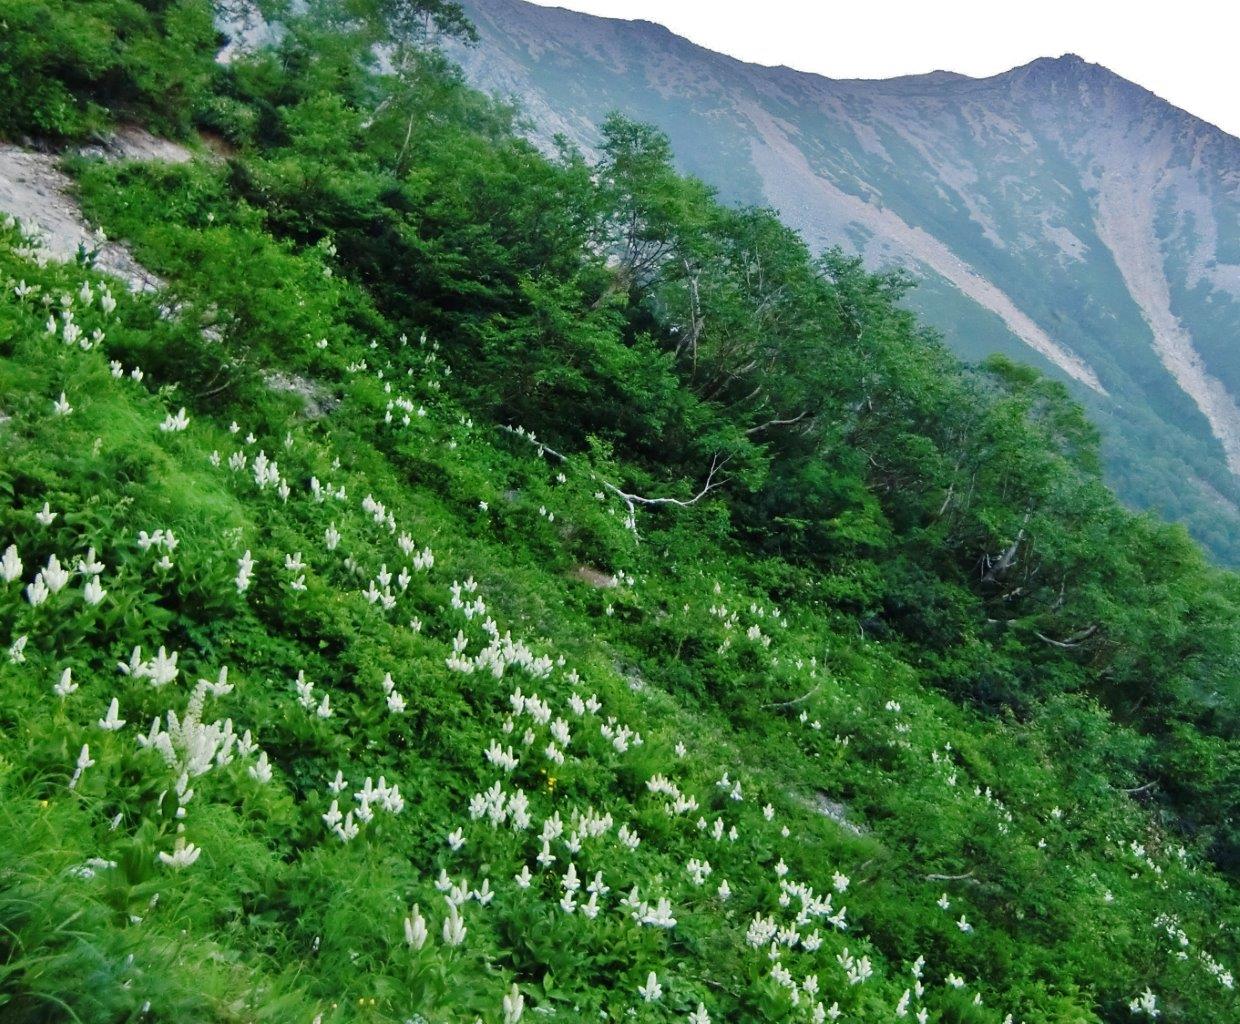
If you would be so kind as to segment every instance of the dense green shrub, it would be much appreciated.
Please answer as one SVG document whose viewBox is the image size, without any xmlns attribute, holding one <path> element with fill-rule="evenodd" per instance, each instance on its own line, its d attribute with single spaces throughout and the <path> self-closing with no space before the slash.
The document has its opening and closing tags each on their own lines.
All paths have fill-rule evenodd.
<svg viewBox="0 0 1240 1024">
<path fill-rule="evenodd" d="M 63 4 L 49 0 L 1 0 L 0 11 L 0 91 L 5 99 L 0 114 L 0 137 L 83 138 L 117 118 L 143 120 L 157 130 L 179 135 L 187 131 L 196 108 L 203 101 L 213 72 L 217 39 L 210 0 L 75 0 Z"/>
</svg>

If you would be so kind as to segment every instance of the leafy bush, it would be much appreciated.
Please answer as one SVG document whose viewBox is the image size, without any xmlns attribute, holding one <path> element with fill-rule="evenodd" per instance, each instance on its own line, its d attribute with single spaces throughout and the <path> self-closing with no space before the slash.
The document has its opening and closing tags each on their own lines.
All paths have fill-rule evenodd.
<svg viewBox="0 0 1240 1024">
<path fill-rule="evenodd" d="M 0 137 L 82 138 L 108 124 L 114 117 L 143 119 L 157 129 L 179 135 L 187 131 L 213 74 L 216 39 L 210 0 L 82 0 L 58 4 L 47 0 L 1 0 L 0 21 L 5 26 L 0 48 L 0 87 L 6 99 L 0 115 Z"/>
</svg>

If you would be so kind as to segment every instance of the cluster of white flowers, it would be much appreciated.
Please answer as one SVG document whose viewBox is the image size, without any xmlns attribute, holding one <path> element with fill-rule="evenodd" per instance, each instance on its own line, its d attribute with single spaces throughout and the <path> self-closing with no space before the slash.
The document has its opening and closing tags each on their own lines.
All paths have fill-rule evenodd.
<svg viewBox="0 0 1240 1024">
<path fill-rule="evenodd" d="M 720 779 L 716 783 L 716 787 L 721 790 L 728 792 L 731 799 L 738 802 L 743 800 L 743 790 L 741 781 L 732 781 L 728 772 L 724 772 Z"/>
<path fill-rule="evenodd" d="M 562 896 L 558 904 L 564 913 L 571 914 L 579 911 L 585 917 L 592 920 L 597 917 L 600 911 L 600 898 L 611 890 L 603 881 L 602 873 L 598 871 L 587 887 L 588 898 L 583 902 L 579 900 L 580 881 L 575 864 L 570 862 L 561 881 Z"/>
<path fill-rule="evenodd" d="M 252 581 L 255 563 L 250 551 L 246 549 L 243 554 L 237 561 L 237 572 L 234 583 L 239 594 L 246 593 Z"/>
<path fill-rule="evenodd" d="M 503 998 L 502 1003 L 503 1024 L 518 1024 L 524 1012 L 524 999 L 517 986 L 514 982 L 508 992 Z"/>
<path fill-rule="evenodd" d="M 1190 941 L 1187 934 L 1180 925 L 1179 919 L 1174 915 L 1164 913 L 1158 915 L 1154 921 L 1155 928 L 1160 929 L 1168 937 L 1173 955 L 1179 960 L 1184 961 L 1190 958 Z M 1206 950 L 1198 950 L 1197 955 L 1209 974 L 1219 981 L 1224 988 L 1230 989 L 1234 988 L 1234 976 Z"/>
<path fill-rule="evenodd" d="M 191 779 L 207 772 L 214 766 L 221 767 L 230 763 L 237 739 L 231 718 L 204 724 L 201 718 L 207 696 L 222 697 L 232 691 L 232 685 L 227 682 L 227 668 L 223 667 L 216 681 L 200 679 L 191 695 L 185 713 L 181 715 L 170 709 L 165 714 L 166 728 L 158 717 L 154 719 L 147 735 L 138 737 L 139 746 L 156 750 L 175 774 Z M 188 803 L 188 796 L 181 803 Z"/>
<path fill-rule="evenodd" d="M 695 812 L 700 808 L 697 799 L 682 792 L 678 786 L 662 774 L 655 774 L 646 783 L 647 788 L 650 792 L 666 796 L 671 800 L 663 806 L 668 815 L 680 815 Z"/>
<path fill-rule="evenodd" d="M 342 771 L 338 770 L 334 780 L 327 786 L 333 797 L 328 810 L 320 816 L 328 829 L 343 843 L 348 843 L 360 833 L 360 824 L 366 824 L 374 820 L 376 808 L 393 815 L 398 815 L 404 810 L 405 802 L 397 784 L 388 785 L 385 776 L 380 776 L 377 785 L 371 776 L 366 777 L 361 789 L 353 794 L 358 807 L 342 812 L 339 806 L 339 796 L 348 786 Z"/>
<path fill-rule="evenodd" d="M 421 914 L 419 905 L 415 904 L 410 914 L 404 919 L 403 924 L 405 939 L 408 946 L 415 950 L 420 950 L 424 945 L 430 933 L 425 919 Z"/>
<path fill-rule="evenodd" d="M 177 839 L 173 851 L 162 851 L 157 855 L 160 862 L 176 870 L 195 864 L 201 850 L 185 840 L 182 820 L 195 794 L 190 782 L 212 770 L 232 763 L 235 755 L 249 758 L 257 749 L 248 730 L 238 738 L 231 719 L 203 722 L 203 710 L 208 697 L 221 698 L 232 692 L 227 667 L 221 667 L 215 680 L 199 679 L 182 715 L 170 708 L 162 719 L 155 717 L 147 734 L 137 736 L 137 746 L 157 752 L 174 779 L 172 788 L 175 804 L 175 816 L 179 821 Z M 153 687 L 162 687 L 178 676 L 176 651 L 169 655 L 163 646 L 155 658 L 144 661 L 140 648 L 135 647 L 129 660 L 118 665 L 122 673 L 132 678 L 149 680 Z M 106 715 L 96 724 L 106 731 L 118 731 L 127 723 L 119 717 L 119 700 L 113 696 Z M 257 761 L 249 769 L 250 776 L 262 783 L 271 781 L 272 771 L 266 753 L 259 750 Z"/>
<path fill-rule="evenodd" d="M 376 525 L 383 526 L 392 534 L 396 533 L 397 526 L 394 515 L 387 509 L 383 503 L 375 499 L 370 493 L 362 501 L 362 510 L 368 514 Z"/>
<path fill-rule="evenodd" d="M 174 681 L 179 673 L 178 662 L 179 654 L 175 651 L 168 653 L 165 646 L 161 645 L 155 656 L 148 660 L 143 659 L 141 646 L 134 646 L 129 661 L 117 663 L 117 667 L 120 672 L 135 679 L 146 679 L 152 688 L 160 688 Z"/>
<path fill-rule="evenodd" d="M 45 325 L 46 333 L 51 337 L 55 337 L 59 330 L 63 344 L 70 347 L 75 346 L 83 351 L 88 351 L 100 345 L 106 339 L 103 330 L 98 328 L 91 331 L 89 335 L 75 320 L 73 310 L 67 306 L 62 310 L 58 321 L 55 315 L 49 315 Z M 72 301 L 72 296 L 62 296 L 62 306 L 66 300 Z"/>
<path fill-rule="evenodd" d="M 156 568 L 164 572 L 170 571 L 173 567 L 171 556 L 179 544 L 179 540 L 171 529 L 158 529 L 151 533 L 140 531 L 136 542 L 140 550 L 144 552 L 162 552 L 159 559 L 154 563 Z"/>
<path fill-rule="evenodd" d="M 698 830 L 707 832 L 715 842 L 722 842 L 725 837 L 731 842 L 735 842 L 739 837 L 739 831 L 736 826 L 726 827 L 722 818 L 718 817 L 710 824 L 705 817 L 699 817 L 697 824 Z"/>
<path fill-rule="evenodd" d="M 868 956 L 854 957 L 846 946 L 835 958 L 843 970 L 850 986 L 861 984 L 873 976 L 873 968 Z"/>
<path fill-rule="evenodd" d="M 408 427 L 411 423 L 413 418 L 425 418 L 428 412 L 424 406 L 415 406 L 411 399 L 399 396 L 388 401 L 385 409 L 384 422 L 390 426 L 394 421 L 396 410 L 401 410 L 400 421 L 402 425 Z M 390 384 L 385 386 L 390 392 Z"/>
<path fill-rule="evenodd" d="M 810 713 L 806 710 L 802 710 L 798 717 L 798 721 L 802 724 L 807 724 L 812 731 L 820 731 L 822 727 L 821 721 L 817 719 L 811 719 Z M 846 738 L 843 745 L 847 744 Z"/>
<path fill-rule="evenodd" d="M 329 483 L 324 485 L 317 476 L 312 476 L 308 485 L 313 501 L 319 504 L 325 503 L 330 498 L 342 502 L 347 500 L 347 492 L 345 486 L 334 487 Z"/>
<path fill-rule="evenodd" d="M 713 871 L 708 861 L 700 860 L 696 858 L 691 858 L 686 865 L 686 871 L 695 886 L 702 886 Z"/>
<path fill-rule="evenodd" d="M 1160 1011 L 1157 1006 L 1157 999 L 1155 994 L 1147 987 L 1142 993 L 1130 1001 L 1129 1007 L 1132 1012 L 1142 1014 L 1154 1018 L 1160 1016 Z"/>
<path fill-rule="evenodd" d="M 587 714 L 596 714 L 601 709 L 601 704 L 596 695 L 592 694 L 589 698 L 583 699 L 575 690 L 568 699 L 568 704 L 574 715 L 578 717 L 583 717 Z"/>
<path fill-rule="evenodd" d="M 653 904 L 641 899 L 637 885 L 635 885 L 626 896 L 621 899 L 620 903 L 629 910 L 632 919 L 644 926 L 668 929 L 674 928 L 677 922 L 673 915 L 671 901 L 666 897 L 660 897 Z"/>
<path fill-rule="evenodd" d="M 111 376 L 115 379 L 119 380 L 125 378 L 125 370 L 123 364 L 117 360 L 112 360 L 109 365 Z M 129 373 L 129 378 L 135 382 L 141 382 L 145 375 L 139 366 L 134 366 Z"/>
<path fill-rule="evenodd" d="M 390 673 L 386 673 L 381 683 L 387 708 L 390 713 L 396 715 L 401 714 L 406 710 L 407 704 L 402 694 L 396 690 L 394 681 Z"/>
<path fill-rule="evenodd" d="M 69 789 L 74 789 L 86 769 L 94 766 L 97 762 L 90 757 L 89 746 L 84 744 L 79 754 L 76 764 L 75 770 L 68 784 Z"/>
<path fill-rule="evenodd" d="M 119 698 L 112 696 L 108 709 L 104 717 L 98 720 L 97 725 L 103 730 L 109 732 L 120 731 L 127 722 L 119 717 Z"/>
<path fill-rule="evenodd" d="M 46 602 L 48 598 L 62 591 L 72 578 L 71 572 L 62 565 L 57 555 L 53 553 L 49 557 L 45 567 L 39 571 L 31 582 L 25 588 L 25 596 L 30 605 L 36 607 Z M 10 545 L 5 554 L 5 570 L 6 580 L 19 578 L 22 567 L 22 563 L 14 547 Z"/>
<path fill-rule="evenodd" d="M 443 922 L 442 933 L 444 943 L 451 947 L 460 946 L 465 940 L 467 933 L 467 928 L 456 904 L 450 902 L 448 913 Z"/>
<path fill-rule="evenodd" d="M 618 830 L 617 837 L 621 844 L 631 851 L 636 850 L 640 844 L 641 839 L 637 832 L 626 824 L 622 824 Z"/>
<path fill-rule="evenodd" d="M 445 664 L 455 671 L 468 675 L 477 672 L 488 672 L 496 679 L 502 678 L 510 667 L 519 669 L 533 680 L 547 679 L 555 665 L 550 657 L 536 655 L 523 641 L 515 640 L 509 632 L 501 635 L 493 620 L 488 618 L 481 625 L 490 638 L 488 644 L 472 657 L 467 657 L 468 641 L 463 632 L 459 632 L 453 643 L 453 653 L 445 660 Z"/>
<path fill-rule="evenodd" d="M 687 1019 L 688 1024 L 711 1024 L 711 1018 L 703 1003 L 699 1003 L 696 1009 L 690 1013 Z"/>
<path fill-rule="evenodd" d="M 277 462 L 268 458 L 264 450 L 260 450 L 253 460 L 252 471 L 255 483 L 261 491 L 271 487 L 279 488 L 284 481 Z M 287 492 L 281 496 L 287 498 Z"/>
<path fill-rule="evenodd" d="M 330 694 L 325 692 L 320 700 L 315 694 L 313 684 L 306 678 L 304 670 L 300 670 L 294 684 L 299 705 L 306 710 L 313 712 L 321 719 L 331 718 L 333 713 L 330 704 Z"/>
<path fill-rule="evenodd" d="M 162 851 L 158 852 L 158 859 L 165 865 L 177 870 L 192 866 L 198 859 L 202 850 L 184 839 L 183 827 L 178 832 L 173 851 L 169 852 Z"/>
<path fill-rule="evenodd" d="M 469 805 L 469 815 L 472 820 L 486 819 L 493 828 L 498 828 L 507 823 L 515 831 L 523 831 L 529 828 L 532 823 L 529 798 L 523 790 L 518 789 L 511 794 L 505 793 L 500 783 L 497 781 L 484 792 L 475 794 L 471 799 Z"/>
<path fill-rule="evenodd" d="M 72 678 L 72 668 L 66 667 L 62 672 L 57 683 L 53 687 L 54 694 L 62 699 L 66 698 L 78 690 L 79 686 Z"/>
<path fill-rule="evenodd" d="M 23 562 L 19 555 L 16 545 L 10 544 L 5 550 L 0 560 L 0 582 L 9 583 L 19 579 L 23 568 Z"/>
<path fill-rule="evenodd" d="M 781 893 L 778 898 L 779 905 L 784 908 L 790 907 L 794 899 L 799 902 L 800 908 L 795 919 L 795 926 L 799 928 L 807 926 L 817 919 L 822 919 L 839 931 L 847 930 L 846 917 L 848 908 L 843 906 L 836 910 L 833 905 L 833 894 L 829 893 L 821 897 L 816 894 L 813 888 L 803 883 L 792 881 L 780 874 L 778 885 Z"/>
<path fill-rule="evenodd" d="M 1227 969 L 1209 953 L 1203 950 L 1199 952 L 1199 957 L 1209 973 L 1216 978 L 1223 987 L 1230 990 L 1234 988 L 1235 981 L 1233 972 Z"/>
<path fill-rule="evenodd" d="M 186 409 L 183 407 L 175 414 L 168 414 L 160 424 L 159 429 L 163 432 L 172 433 L 185 431 L 189 425 L 189 420 Z"/>
<path fill-rule="evenodd" d="M 506 772 L 510 773 L 518 766 L 519 762 L 513 751 L 511 746 L 502 747 L 496 739 L 492 739 L 484 755 L 487 761 Z"/>
<path fill-rule="evenodd" d="M 15 638 L 9 647 L 8 652 L 10 663 L 15 664 L 23 664 L 26 660 L 24 652 L 29 639 L 28 635 L 24 634 Z"/>
</svg>

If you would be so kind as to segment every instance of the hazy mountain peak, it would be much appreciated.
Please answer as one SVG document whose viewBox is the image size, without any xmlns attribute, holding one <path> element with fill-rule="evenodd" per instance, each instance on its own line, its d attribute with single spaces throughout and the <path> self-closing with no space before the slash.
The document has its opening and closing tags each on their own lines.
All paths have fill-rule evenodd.
<svg viewBox="0 0 1240 1024">
<path fill-rule="evenodd" d="M 1057 57 L 1040 57 L 1002 74 L 1006 75 L 1039 76 L 1058 81 L 1090 81 L 1101 82 L 1108 81 L 1121 82 L 1135 87 L 1135 84 L 1112 71 L 1104 65 L 1087 61 L 1077 54 L 1067 53 Z"/>
<path fill-rule="evenodd" d="M 1081 66 L 1102 67 L 1102 65 L 1092 64 L 1079 55 L 1071 52 L 1067 52 L 1055 58 L 1047 57 L 1037 59 L 1032 63 L 1047 63 L 1057 65 L 1063 67 Z"/>
</svg>

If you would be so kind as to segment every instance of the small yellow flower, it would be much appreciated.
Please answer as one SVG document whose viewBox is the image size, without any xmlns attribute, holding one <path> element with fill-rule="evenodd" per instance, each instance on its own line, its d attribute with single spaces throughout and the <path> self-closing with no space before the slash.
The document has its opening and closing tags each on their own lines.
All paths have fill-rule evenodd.
<svg viewBox="0 0 1240 1024">
<path fill-rule="evenodd" d="M 40 808 L 45 809 L 49 807 L 49 802 L 47 799 L 43 799 L 39 801 Z"/>
<path fill-rule="evenodd" d="M 556 786 L 557 780 L 554 776 L 549 776 L 547 780 L 547 786 L 548 790 L 554 790 Z"/>
</svg>

